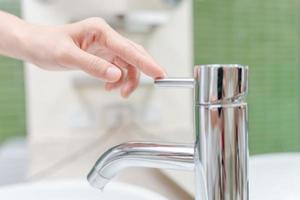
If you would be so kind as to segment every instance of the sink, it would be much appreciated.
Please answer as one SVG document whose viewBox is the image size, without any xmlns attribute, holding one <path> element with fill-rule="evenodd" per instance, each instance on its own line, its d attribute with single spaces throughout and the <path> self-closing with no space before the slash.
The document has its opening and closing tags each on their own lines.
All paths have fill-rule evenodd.
<svg viewBox="0 0 300 200">
<path fill-rule="evenodd" d="M 76 200 L 145 200 L 167 200 L 167 199 L 151 191 L 140 187 L 114 181 L 109 183 L 103 192 L 90 187 L 86 180 L 71 180 L 65 181 L 42 182 L 22 184 L 0 188 L 0 195 L 1 199 L 10 200 L 17 200 L 21 199 L 26 200 L 69 200 L 67 199 Z M 267 199 L 276 200 L 300 200 L 300 153 L 283 153 L 281 154 L 270 154 L 254 156 L 250 158 L 249 174 L 250 182 L 250 200 L 263 200 Z M 181 179 L 179 183 L 185 182 L 181 186 L 192 193 L 194 189 L 192 178 L 193 174 L 191 173 L 186 177 L 179 176 Z"/>
<path fill-rule="evenodd" d="M 10 200 L 42 200 L 84 200 L 167 200 L 167 199 L 149 190 L 140 187 L 118 182 L 112 182 L 107 185 L 103 192 L 99 190 L 93 188 L 88 184 L 86 180 L 71 180 L 67 181 L 51 181 L 45 182 L 27 183 L 15 185 L 4 187 L 0 189 L 0 195 L 1 199 Z"/>
<path fill-rule="evenodd" d="M 250 184 L 249 189 L 249 200 L 300 200 L 300 153 L 277 153 L 275 154 L 271 154 L 259 155 L 251 156 L 249 162 L 249 180 Z M 175 182 L 188 192 L 190 195 L 194 195 L 194 182 L 193 177 L 195 176 L 191 173 L 181 173 L 170 171 L 164 171 L 167 175 L 171 177 Z"/>
<path fill-rule="evenodd" d="M 270 154 L 255 156 L 251 157 L 250 162 L 250 171 L 249 175 L 250 181 L 250 200 L 262 200 L 266 199 L 277 200 L 300 200 L 300 153 L 283 153 L 281 154 Z"/>
</svg>

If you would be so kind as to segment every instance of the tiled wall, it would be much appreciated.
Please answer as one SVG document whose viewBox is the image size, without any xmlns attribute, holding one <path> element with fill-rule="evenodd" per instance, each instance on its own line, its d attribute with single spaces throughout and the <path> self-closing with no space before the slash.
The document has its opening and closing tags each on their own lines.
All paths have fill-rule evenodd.
<svg viewBox="0 0 300 200">
<path fill-rule="evenodd" d="M 251 154 L 282 151 L 300 151 L 300 146 L 300 62 L 299 58 L 300 54 L 300 0 L 294 0 L 285 1 L 275 0 L 254 0 L 250 1 L 236 0 L 219 1 L 215 0 L 194 0 L 194 35 L 195 63 L 235 63 L 248 64 L 250 67 L 250 93 L 248 99 L 249 104 L 250 136 L 249 140 Z"/>
<path fill-rule="evenodd" d="M 10 137 L 17 136 L 25 134 L 25 101 L 23 71 L 22 63 L 13 59 L 0 56 L 0 142 Z M 2 10 L 18 15 L 20 14 L 20 0 L 0 0 L 0 10 Z"/>
</svg>

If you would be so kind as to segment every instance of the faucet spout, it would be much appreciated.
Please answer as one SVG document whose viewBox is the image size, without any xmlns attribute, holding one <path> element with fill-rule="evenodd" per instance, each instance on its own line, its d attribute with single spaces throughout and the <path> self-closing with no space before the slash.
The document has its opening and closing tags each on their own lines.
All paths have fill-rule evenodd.
<svg viewBox="0 0 300 200">
<path fill-rule="evenodd" d="M 88 176 L 88 180 L 91 185 L 99 189 L 103 189 L 108 182 L 122 170 L 129 167 L 145 167 L 152 168 L 169 169 L 189 171 L 194 171 L 194 146 L 185 144 L 161 144 L 149 143 L 129 142 L 114 147 L 105 152 L 98 160 L 90 172 Z"/>
</svg>

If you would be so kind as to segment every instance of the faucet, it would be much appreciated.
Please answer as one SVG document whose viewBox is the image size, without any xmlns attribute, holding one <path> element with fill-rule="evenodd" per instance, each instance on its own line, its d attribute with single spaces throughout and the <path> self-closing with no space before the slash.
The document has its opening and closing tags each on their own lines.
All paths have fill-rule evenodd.
<svg viewBox="0 0 300 200">
<path fill-rule="evenodd" d="M 208 65 L 199 65 L 194 68 L 194 78 L 168 78 L 155 80 L 155 84 L 159 86 L 174 87 L 186 87 L 194 89 L 194 120 L 195 144 L 162 144 L 142 142 L 131 142 L 122 144 L 112 148 L 104 153 L 98 160 L 88 176 L 89 183 L 94 187 L 101 189 L 118 173 L 123 169 L 129 167 L 145 167 L 165 169 L 182 170 L 195 172 L 195 200 L 249 200 L 248 167 L 248 127 L 247 104 L 244 100 L 248 90 L 248 67 L 236 64 L 212 64 Z"/>
</svg>

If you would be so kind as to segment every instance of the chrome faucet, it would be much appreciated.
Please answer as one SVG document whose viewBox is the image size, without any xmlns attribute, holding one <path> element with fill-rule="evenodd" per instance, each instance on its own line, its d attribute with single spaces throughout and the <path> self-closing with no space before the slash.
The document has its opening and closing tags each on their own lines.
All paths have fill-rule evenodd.
<svg viewBox="0 0 300 200">
<path fill-rule="evenodd" d="M 195 67 L 194 74 L 194 78 L 169 78 L 156 80 L 155 84 L 159 86 L 189 87 L 194 89 L 194 114 L 195 144 L 191 145 L 185 144 L 167 144 L 145 143 L 125 143 L 112 148 L 101 156 L 91 171 L 88 176 L 88 180 L 92 186 L 101 189 L 121 170 L 128 167 L 145 167 L 195 171 L 196 179 L 196 200 L 248 200 L 248 134 L 247 105 L 245 101 L 245 97 L 248 89 L 248 67 L 234 64 L 215 64 L 213 65 L 200 65 Z"/>
</svg>

